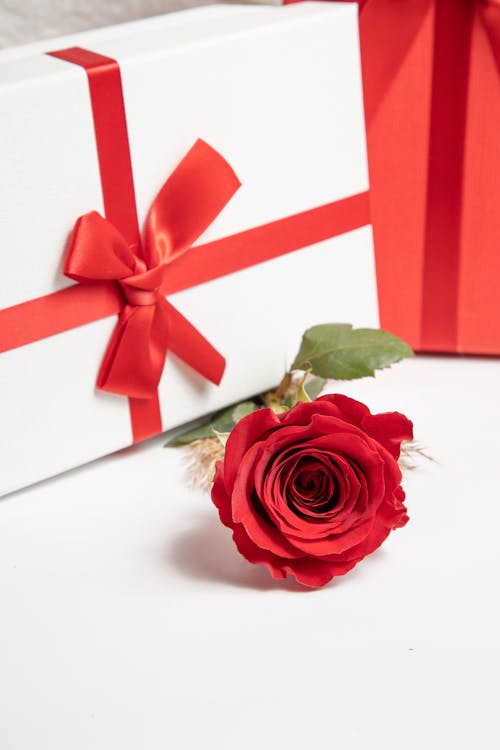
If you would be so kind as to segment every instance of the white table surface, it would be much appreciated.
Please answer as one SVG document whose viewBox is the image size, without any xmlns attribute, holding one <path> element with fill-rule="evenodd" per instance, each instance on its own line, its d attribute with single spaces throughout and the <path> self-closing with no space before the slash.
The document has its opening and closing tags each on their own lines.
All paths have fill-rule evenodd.
<svg viewBox="0 0 500 750">
<path fill-rule="evenodd" d="M 499 606 L 498 602 L 500 502 L 500 360 L 422 357 L 399 365 L 373 379 L 343 385 L 342 391 L 366 401 L 373 410 L 401 410 L 414 419 L 416 434 L 440 462 L 423 466 L 406 479 L 410 524 L 393 533 L 382 548 L 345 577 L 316 592 L 273 581 L 264 569 L 240 559 L 207 494 L 187 489 L 180 450 L 164 450 L 160 438 L 12 495 L 0 502 L 0 744 L 1 750 L 184 750 L 194 748 L 282 750 L 497 750 L 500 746 L 499 709 Z M 38 448 L 26 442 L 26 455 Z"/>
</svg>

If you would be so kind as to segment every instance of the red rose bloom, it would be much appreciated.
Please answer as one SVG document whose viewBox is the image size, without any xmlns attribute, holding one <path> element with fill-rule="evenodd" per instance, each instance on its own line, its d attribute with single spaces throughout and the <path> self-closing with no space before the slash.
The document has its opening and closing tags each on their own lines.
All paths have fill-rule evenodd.
<svg viewBox="0 0 500 750">
<path fill-rule="evenodd" d="M 404 525 L 408 521 L 398 463 L 401 441 L 412 439 L 412 424 L 406 417 L 396 412 L 372 415 L 366 405 L 342 395 L 327 395 L 311 402 L 298 404 L 284 414 L 277 415 L 269 409 L 258 410 L 241 420 L 233 430 L 227 442 L 224 461 L 218 463 L 211 496 L 223 523 L 233 530 L 233 537 L 239 551 L 249 562 L 266 564 L 274 578 L 285 578 L 289 572 L 302 584 L 312 587 L 322 586 L 336 576 L 345 574 L 367 555 L 379 547 L 391 530 Z"/>
</svg>

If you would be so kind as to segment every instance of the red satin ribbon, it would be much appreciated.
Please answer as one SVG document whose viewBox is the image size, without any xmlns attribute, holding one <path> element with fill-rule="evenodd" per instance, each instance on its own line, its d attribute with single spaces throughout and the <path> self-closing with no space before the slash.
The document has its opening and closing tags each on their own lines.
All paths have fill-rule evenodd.
<svg viewBox="0 0 500 750">
<path fill-rule="evenodd" d="M 141 241 L 137 217 L 135 195 L 120 70 L 117 61 L 80 48 L 72 48 L 50 53 L 56 57 L 86 69 L 93 115 L 106 219 L 93 212 L 79 218 L 71 236 L 63 273 L 78 282 L 117 281 L 126 303 L 121 309 L 118 322 L 108 346 L 97 380 L 97 388 L 129 397 L 134 442 L 161 431 L 161 418 L 157 390 L 163 369 L 171 338 L 178 342 L 177 353 L 206 378 L 218 384 L 224 372 L 225 360 L 187 320 L 167 302 L 160 292 L 171 262 L 188 249 L 213 221 L 240 185 L 233 171 L 221 156 L 201 140 L 196 143 L 164 185 L 152 205 L 146 222 L 144 246 Z M 185 340 L 190 342 L 189 354 L 184 358 Z"/>
<path fill-rule="evenodd" d="M 398 72 L 426 16 L 434 8 L 433 70 L 429 148 L 427 188 L 424 261 L 419 349 L 434 351 L 457 350 L 458 340 L 457 330 L 463 178 L 468 86 L 472 31 L 475 20 L 479 19 L 486 28 L 500 73 L 500 0 L 403 0 L 397 28 L 387 20 L 393 17 L 395 0 L 357 0 L 360 10 L 360 28 L 366 117 L 368 128 L 373 121 L 384 96 Z M 284 0 L 285 4 L 301 0 Z"/>
<path fill-rule="evenodd" d="M 430 351 L 444 351 L 458 348 L 458 299 L 465 135 L 472 27 L 474 18 L 474 3 L 467 0 L 439 0 L 435 6 L 431 116 L 427 186 L 427 208 L 423 274 L 421 330 L 421 348 Z"/>
<path fill-rule="evenodd" d="M 93 111 L 106 219 L 93 211 L 78 219 L 70 239 L 64 272 L 80 284 L 0 311 L 0 353 L 117 313 L 120 317 L 98 375 L 98 387 L 129 396 L 134 442 L 162 431 L 157 391 L 167 348 L 208 379 L 219 383 L 224 369 L 224 359 L 164 297 L 170 294 L 369 224 L 368 192 L 357 195 L 190 249 L 239 187 L 235 174 L 222 157 L 204 142 L 198 141 L 163 186 L 151 208 L 146 222 L 144 246 L 139 233 L 119 66 L 115 61 L 75 47 L 51 54 L 86 68 Z"/>
</svg>

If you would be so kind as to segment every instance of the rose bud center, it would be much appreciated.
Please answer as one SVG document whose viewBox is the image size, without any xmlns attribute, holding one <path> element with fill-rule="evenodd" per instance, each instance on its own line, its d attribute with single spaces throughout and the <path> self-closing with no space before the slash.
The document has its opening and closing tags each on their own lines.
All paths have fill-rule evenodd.
<svg viewBox="0 0 500 750">
<path fill-rule="evenodd" d="M 288 505 L 292 510 L 300 515 L 305 511 L 312 511 L 316 514 L 327 513 L 335 508 L 339 498 L 339 488 L 335 476 L 335 472 L 332 467 L 328 465 L 330 461 L 326 463 L 313 459 L 304 458 L 296 465 L 295 469 L 291 472 L 287 495 Z"/>
</svg>

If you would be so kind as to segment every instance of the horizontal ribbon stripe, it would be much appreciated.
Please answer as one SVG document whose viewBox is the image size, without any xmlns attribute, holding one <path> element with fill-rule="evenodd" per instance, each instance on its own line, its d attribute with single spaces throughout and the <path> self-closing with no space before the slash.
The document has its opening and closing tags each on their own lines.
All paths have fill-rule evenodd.
<svg viewBox="0 0 500 750">
<path fill-rule="evenodd" d="M 281 219 L 213 242 L 198 246 L 172 263 L 161 293 L 170 294 L 202 284 L 208 281 L 252 266 L 370 224 L 368 191 L 351 197 Z M 0 352 L 4 352 L 121 312 L 125 302 L 115 282 L 101 282 L 92 284 L 80 284 L 0 310 Z M 206 255 L 206 262 L 200 263 L 200 254 Z"/>
<path fill-rule="evenodd" d="M 56 292 L 43 296 L 0 310 L 0 353 L 30 344 L 40 340 L 109 316 L 120 312 L 123 306 L 123 299 L 116 284 L 110 282 L 104 283 L 74 285 Z"/>
<path fill-rule="evenodd" d="M 210 262 L 194 264 L 188 254 L 172 264 L 168 277 L 162 290 L 165 294 L 170 294 L 243 269 L 361 227 L 370 223 L 369 198 L 368 191 L 272 222 L 196 247 L 197 252 L 210 258 Z"/>
</svg>

